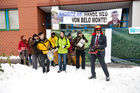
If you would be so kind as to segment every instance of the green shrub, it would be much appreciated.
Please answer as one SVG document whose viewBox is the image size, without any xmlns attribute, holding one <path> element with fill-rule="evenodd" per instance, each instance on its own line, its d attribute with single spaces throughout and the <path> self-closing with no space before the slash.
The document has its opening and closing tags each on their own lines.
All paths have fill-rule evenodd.
<svg viewBox="0 0 140 93">
<path fill-rule="evenodd" d="M 111 54 L 112 52 L 112 57 L 118 58 L 119 59 L 123 59 L 133 62 L 139 63 L 140 59 L 139 61 L 140 57 L 140 51 L 139 53 L 140 47 L 140 41 L 139 43 L 140 39 L 140 35 L 138 34 L 129 34 L 129 30 L 127 29 L 114 29 L 112 32 L 112 50 Z"/>
</svg>

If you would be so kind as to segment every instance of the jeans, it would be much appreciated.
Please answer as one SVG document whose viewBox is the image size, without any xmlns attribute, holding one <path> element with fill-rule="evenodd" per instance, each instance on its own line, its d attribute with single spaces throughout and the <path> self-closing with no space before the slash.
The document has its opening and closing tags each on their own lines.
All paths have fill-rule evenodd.
<svg viewBox="0 0 140 93">
<path fill-rule="evenodd" d="M 32 61 L 31 56 L 33 55 L 29 54 L 29 62 L 31 65 Z"/>
<path fill-rule="evenodd" d="M 66 67 L 67 61 L 66 63 L 67 54 L 59 54 L 58 52 L 58 58 L 59 70 L 62 71 L 62 57 L 63 59 L 63 71 L 66 71 Z"/>
</svg>

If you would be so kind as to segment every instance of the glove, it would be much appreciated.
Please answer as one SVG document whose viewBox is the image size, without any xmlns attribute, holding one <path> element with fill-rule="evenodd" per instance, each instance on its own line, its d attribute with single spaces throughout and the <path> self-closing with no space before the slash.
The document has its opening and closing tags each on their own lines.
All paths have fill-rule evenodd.
<svg viewBox="0 0 140 93">
<path fill-rule="evenodd" d="M 55 49 L 56 49 L 56 47 L 52 48 Z"/>
<path fill-rule="evenodd" d="M 72 51 L 76 50 L 74 49 L 76 48 L 72 48 Z"/>
<path fill-rule="evenodd" d="M 66 48 L 66 45 L 65 45 L 61 48 Z"/>
<path fill-rule="evenodd" d="M 57 48 L 61 47 L 59 46 L 58 44 Z"/>
<path fill-rule="evenodd" d="M 81 37 L 84 39 L 86 39 L 84 35 Z"/>
<path fill-rule="evenodd" d="M 66 45 L 65 45 L 61 48 L 66 48 Z"/>
</svg>

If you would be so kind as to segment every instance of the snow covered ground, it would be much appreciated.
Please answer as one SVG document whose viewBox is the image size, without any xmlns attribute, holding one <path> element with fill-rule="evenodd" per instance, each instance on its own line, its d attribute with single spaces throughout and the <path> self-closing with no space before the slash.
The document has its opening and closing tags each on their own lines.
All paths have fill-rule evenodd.
<svg viewBox="0 0 140 93">
<path fill-rule="evenodd" d="M 13 67 L 11 67 L 7 64 L 1 64 L 5 72 L 4 73 L 0 72 L 0 93 L 140 93 L 140 67 L 124 68 L 111 68 L 110 66 L 109 70 L 111 79 L 110 83 L 105 81 L 105 76 L 101 68 L 99 67 L 96 68 L 97 79 L 90 80 L 87 78 L 91 75 L 90 72 L 90 68 L 86 66 L 86 70 L 81 70 L 81 69 L 76 71 L 74 66 L 67 66 L 67 73 L 63 72 L 61 73 L 57 73 L 58 67 L 59 66 L 53 67 L 51 67 L 51 69 L 49 73 L 42 74 L 42 70 L 39 66 L 38 70 L 34 70 L 30 65 L 30 67 L 18 64 L 12 64 Z"/>
</svg>

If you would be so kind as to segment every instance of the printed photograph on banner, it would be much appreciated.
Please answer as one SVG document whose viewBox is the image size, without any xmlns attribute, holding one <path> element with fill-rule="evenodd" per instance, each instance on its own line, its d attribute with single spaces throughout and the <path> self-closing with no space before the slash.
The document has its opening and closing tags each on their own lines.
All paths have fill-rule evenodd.
<svg viewBox="0 0 140 93">
<path fill-rule="evenodd" d="M 117 9 L 112 11 L 111 11 L 109 15 L 109 17 L 110 17 L 112 18 L 108 18 L 111 20 L 107 23 L 110 25 L 113 25 L 120 24 L 121 19 L 121 15 L 122 9 L 120 10 L 121 9 Z"/>
<path fill-rule="evenodd" d="M 59 26 L 60 20 L 58 16 L 58 11 L 52 11 L 51 14 L 52 12 L 51 17 L 52 29 L 55 30 L 59 30 Z"/>
<path fill-rule="evenodd" d="M 52 16 L 51 17 L 52 21 L 51 19 L 52 24 L 59 24 L 60 22 L 60 21 L 58 17 L 58 12 L 56 11 L 52 11 Z"/>
</svg>

